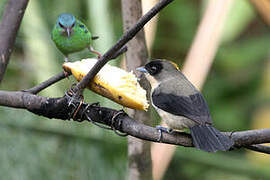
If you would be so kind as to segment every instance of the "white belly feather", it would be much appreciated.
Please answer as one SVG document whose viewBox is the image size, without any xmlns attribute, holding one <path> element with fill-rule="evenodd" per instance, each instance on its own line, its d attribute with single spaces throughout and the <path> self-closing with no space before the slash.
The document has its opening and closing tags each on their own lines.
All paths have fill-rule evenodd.
<svg viewBox="0 0 270 180">
<path fill-rule="evenodd" d="M 197 124 L 193 121 L 185 117 L 181 116 L 176 116 L 172 114 L 167 113 L 167 112 L 160 109 L 154 106 L 158 113 L 162 119 L 168 126 L 169 127 L 173 129 L 180 130 L 186 128 L 192 127 Z"/>
<path fill-rule="evenodd" d="M 177 130 L 181 130 L 185 128 L 193 127 L 193 126 L 197 124 L 193 121 L 187 118 L 182 116 L 178 116 L 168 113 L 165 111 L 157 107 L 152 103 L 153 107 L 155 108 L 159 115 L 162 119 L 168 126 L 170 128 Z M 153 93 L 153 89 L 155 89 L 159 84 L 153 77 L 148 74 L 146 74 L 146 77 L 150 83 L 152 88 L 151 90 L 151 94 Z M 151 102 L 154 102 L 152 100 L 152 95 L 151 97 Z"/>
</svg>

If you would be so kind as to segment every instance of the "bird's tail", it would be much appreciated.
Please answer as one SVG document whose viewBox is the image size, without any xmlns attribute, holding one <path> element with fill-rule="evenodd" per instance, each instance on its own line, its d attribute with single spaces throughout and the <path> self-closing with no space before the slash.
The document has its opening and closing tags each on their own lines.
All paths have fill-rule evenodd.
<svg viewBox="0 0 270 180">
<path fill-rule="evenodd" d="M 228 150 L 233 146 L 234 142 L 228 137 L 224 135 L 212 126 L 208 125 L 197 125 L 195 126 L 190 128 L 191 134 L 193 141 L 194 146 L 198 149 L 209 152 L 215 152 L 219 150 L 223 151 L 227 151 Z"/>
</svg>

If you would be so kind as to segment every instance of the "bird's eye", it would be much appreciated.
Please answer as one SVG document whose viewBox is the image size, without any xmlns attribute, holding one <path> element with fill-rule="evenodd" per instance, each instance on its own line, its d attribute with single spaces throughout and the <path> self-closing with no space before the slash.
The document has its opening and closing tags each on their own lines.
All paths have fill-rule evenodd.
<svg viewBox="0 0 270 180">
<path fill-rule="evenodd" d="M 152 66 L 151 69 L 151 70 L 153 73 L 157 71 L 157 67 L 156 66 Z"/>
<path fill-rule="evenodd" d="M 152 61 L 145 65 L 145 68 L 149 74 L 153 76 L 153 75 L 157 75 L 158 74 L 162 71 L 163 67 L 161 62 L 159 61 Z"/>
<path fill-rule="evenodd" d="M 60 27 L 64 29 L 65 28 L 60 22 L 58 23 Z"/>
<path fill-rule="evenodd" d="M 160 64 L 153 64 L 152 62 L 152 64 L 146 67 L 146 68 L 148 71 L 150 75 L 155 75 L 159 73 L 161 71 L 162 67 L 161 68 Z"/>
</svg>

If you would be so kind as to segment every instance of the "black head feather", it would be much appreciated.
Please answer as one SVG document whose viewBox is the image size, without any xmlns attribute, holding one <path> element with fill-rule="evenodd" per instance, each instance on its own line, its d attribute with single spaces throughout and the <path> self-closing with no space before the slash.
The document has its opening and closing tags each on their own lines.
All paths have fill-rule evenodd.
<svg viewBox="0 0 270 180">
<path fill-rule="evenodd" d="M 156 78 L 160 78 L 164 76 L 170 76 L 176 73 L 177 74 L 179 74 L 179 69 L 176 64 L 170 61 L 160 59 L 156 59 L 149 62 L 149 63 L 144 66 L 144 67 L 150 75 L 155 77 Z"/>
<path fill-rule="evenodd" d="M 152 61 L 145 65 L 145 69 L 147 70 L 150 75 L 152 75 L 152 76 L 157 74 L 162 71 L 163 67 L 162 62 L 162 60 L 154 60 L 156 61 Z"/>
</svg>

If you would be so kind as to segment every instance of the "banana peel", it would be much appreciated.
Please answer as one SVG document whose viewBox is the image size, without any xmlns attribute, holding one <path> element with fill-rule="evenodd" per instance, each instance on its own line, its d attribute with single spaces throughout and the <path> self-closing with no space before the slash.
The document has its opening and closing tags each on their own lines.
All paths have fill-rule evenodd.
<svg viewBox="0 0 270 180">
<path fill-rule="evenodd" d="M 146 92 L 139 84 L 135 75 L 131 72 L 127 72 L 124 70 L 117 67 L 106 64 L 88 85 L 88 88 L 96 93 L 97 93 L 112 100 L 117 103 L 129 108 L 147 111 L 149 105 L 146 96 Z M 79 81 L 88 73 L 98 60 L 96 59 L 82 59 L 84 60 L 73 62 L 68 62 L 63 64 L 64 70 L 72 73 L 75 78 Z"/>
</svg>

